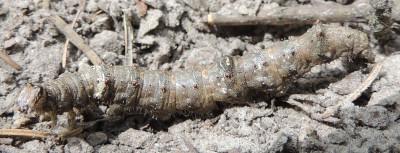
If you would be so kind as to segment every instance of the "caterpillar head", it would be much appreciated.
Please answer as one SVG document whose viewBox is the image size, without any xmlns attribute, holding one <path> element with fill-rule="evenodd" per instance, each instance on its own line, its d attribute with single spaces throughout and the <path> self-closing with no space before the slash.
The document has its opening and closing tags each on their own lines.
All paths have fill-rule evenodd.
<svg viewBox="0 0 400 153">
<path fill-rule="evenodd" d="M 17 108 L 20 112 L 31 113 L 32 111 L 41 110 L 42 107 L 47 96 L 47 94 L 43 87 L 39 86 L 35 86 L 29 83 L 27 83 L 27 84 L 18 95 L 17 100 L 16 106 Z"/>
</svg>

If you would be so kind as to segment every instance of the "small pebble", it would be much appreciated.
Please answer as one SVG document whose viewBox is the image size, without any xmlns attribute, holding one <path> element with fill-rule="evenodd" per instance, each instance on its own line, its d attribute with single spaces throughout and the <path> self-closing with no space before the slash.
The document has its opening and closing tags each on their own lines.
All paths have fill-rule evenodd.
<svg viewBox="0 0 400 153">
<path fill-rule="evenodd" d="M 87 143 L 87 142 L 80 138 L 73 137 L 68 139 L 67 140 L 68 143 L 67 143 L 64 148 L 64 152 L 67 153 L 85 152 L 94 152 L 94 148 Z"/>
<path fill-rule="evenodd" d="M 91 134 L 86 138 L 86 139 L 89 144 L 93 146 L 94 146 L 101 144 L 105 144 L 103 143 L 107 142 L 107 135 L 105 133 L 101 132 L 96 132 Z"/>
</svg>

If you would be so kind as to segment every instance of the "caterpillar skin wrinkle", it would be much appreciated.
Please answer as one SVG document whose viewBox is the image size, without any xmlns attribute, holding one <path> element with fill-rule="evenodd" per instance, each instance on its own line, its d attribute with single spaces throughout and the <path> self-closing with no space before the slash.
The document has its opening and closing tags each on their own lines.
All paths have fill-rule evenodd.
<svg viewBox="0 0 400 153">
<path fill-rule="evenodd" d="M 207 68 L 196 68 L 173 72 L 159 70 L 145 70 L 139 67 L 127 66 L 94 66 L 76 73 L 66 74 L 55 80 L 36 86 L 28 83 L 18 96 L 16 106 L 19 111 L 27 113 L 35 112 L 40 115 L 48 112 L 55 122 L 57 113 L 69 112 L 72 126 L 75 118 L 73 108 L 81 109 L 90 106 L 117 104 L 128 107 L 143 109 L 157 117 L 164 119 L 179 111 L 186 111 L 199 114 L 209 114 L 216 106 L 216 102 L 239 103 L 247 102 L 244 99 L 250 90 L 259 90 L 264 91 L 273 96 L 284 92 L 287 87 L 287 83 L 294 80 L 310 70 L 313 66 L 329 62 L 342 57 L 352 58 L 357 57 L 366 57 L 365 52 L 368 46 L 368 40 L 367 35 L 359 31 L 344 27 L 324 25 L 317 23 L 301 36 L 277 43 L 273 46 L 242 56 L 226 56 Z"/>
</svg>

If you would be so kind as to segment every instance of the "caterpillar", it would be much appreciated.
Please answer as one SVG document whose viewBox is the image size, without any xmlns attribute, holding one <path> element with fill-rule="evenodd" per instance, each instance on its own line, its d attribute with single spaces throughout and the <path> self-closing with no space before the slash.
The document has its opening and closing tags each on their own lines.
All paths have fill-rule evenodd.
<svg viewBox="0 0 400 153">
<path fill-rule="evenodd" d="M 74 118 L 73 108 L 82 109 L 88 106 L 94 106 L 116 104 L 123 106 L 143 109 L 157 117 L 164 119 L 179 111 L 186 111 L 199 114 L 209 114 L 216 106 L 216 102 L 237 103 L 244 103 L 246 95 L 252 90 L 260 90 L 274 96 L 284 93 L 289 83 L 309 71 L 313 66 L 329 62 L 341 57 L 350 58 L 359 57 L 370 58 L 366 53 L 368 45 L 368 39 L 366 34 L 350 28 L 326 25 L 317 22 L 305 34 L 277 43 L 270 47 L 241 56 L 225 56 L 209 67 L 188 69 L 180 71 L 146 70 L 140 67 L 130 66 L 94 66 L 76 73 L 66 74 L 55 80 L 39 85 L 27 84 L 22 90 L 17 98 L 16 106 L 20 112 L 42 114 L 49 113 L 53 121 L 57 120 L 56 115 L 69 111 L 70 121 L 73 126 Z"/>
</svg>

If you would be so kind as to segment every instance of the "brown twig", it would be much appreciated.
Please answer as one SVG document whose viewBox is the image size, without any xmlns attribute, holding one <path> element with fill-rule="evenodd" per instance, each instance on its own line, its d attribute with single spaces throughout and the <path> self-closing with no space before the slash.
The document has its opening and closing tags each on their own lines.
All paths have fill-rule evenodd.
<svg viewBox="0 0 400 153">
<path fill-rule="evenodd" d="M 301 103 L 291 98 L 286 101 L 287 103 L 292 105 L 297 106 L 303 110 L 307 113 L 310 114 L 311 113 L 308 107 Z"/>
<path fill-rule="evenodd" d="M 339 5 L 336 7 L 328 6 L 319 6 L 309 7 L 305 6 L 297 7 L 281 7 L 268 10 L 262 10 L 255 16 L 229 16 L 214 14 L 210 13 L 205 21 L 206 22 L 211 25 L 276 25 L 299 24 L 309 24 L 319 20 L 323 22 L 349 22 L 368 23 L 369 20 L 377 18 L 376 11 L 369 3 L 364 3 L 355 5 L 343 6 Z"/>
<path fill-rule="evenodd" d="M 58 135 L 54 134 L 51 134 L 47 132 L 33 131 L 35 130 L 25 129 L 0 129 L 0 137 L 22 137 L 36 139 L 51 139 L 55 138 L 55 140 L 64 140 L 68 138 L 76 135 L 82 132 L 83 130 L 83 128 L 79 128 L 72 130 Z"/>
<path fill-rule="evenodd" d="M 340 102 L 336 105 L 330 108 L 323 113 L 322 118 L 324 119 L 329 117 L 336 113 L 341 106 L 346 103 L 350 103 L 357 99 L 362 93 L 364 91 L 368 88 L 377 77 L 383 65 L 383 62 L 379 62 L 372 70 L 369 75 L 361 84 L 356 90 L 347 96 L 344 100 Z"/>
<path fill-rule="evenodd" d="M 93 22 L 94 18 L 98 16 L 99 14 L 103 12 L 103 10 L 100 10 L 98 11 L 90 17 L 88 21 L 86 22 L 89 24 Z"/>
<path fill-rule="evenodd" d="M 79 127 L 81 128 L 77 128 L 67 132 L 63 133 L 64 134 L 59 134 L 56 139 L 57 140 L 65 140 L 70 137 L 72 137 L 82 132 L 83 130 L 83 128 Z"/>
<path fill-rule="evenodd" d="M 54 23 L 58 30 L 66 36 L 78 49 L 82 50 L 85 55 L 89 58 L 92 63 L 96 65 L 100 65 L 104 63 L 103 62 L 101 58 L 84 42 L 83 38 L 76 33 L 71 27 L 69 27 L 67 23 L 57 15 L 52 15 L 49 19 L 50 21 Z"/>
<path fill-rule="evenodd" d="M 66 67 L 66 64 L 67 54 L 69 42 L 71 40 L 67 39 L 66 41 L 62 55 L 62 66 L 65 70 Z M 74 28 L 75 25 L 78 17 L 79 17 L 80 13 L 83 12 L 86 6 L 86 0 L 83 0 L 83 2 L 79 9 L 78 10 L 78 11 L 75 17 L 71 26 L 71 28 Z"/>
<path fill-rule="evenodd" d="M 4 52 L 0 51 L 0 57 L 5 60 L 8 64 L 17 70 L 20 71 L 23 69 L 16 63 L 6 54 Z"/>
<path fill-rule="evenodd" d="M 46 132 L 34 131 L 35 130 L 21 129 L 0 129 L 0 137 L 21 137 L 37 139 L 46 139 L 53 138 L 57 135 L 50 134 Z"/>
</svg>

